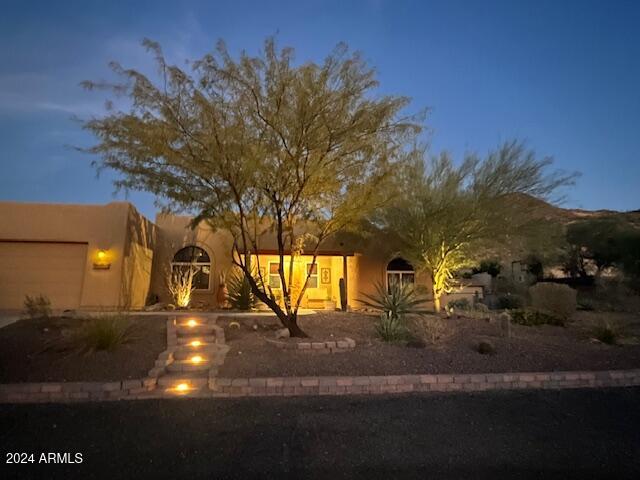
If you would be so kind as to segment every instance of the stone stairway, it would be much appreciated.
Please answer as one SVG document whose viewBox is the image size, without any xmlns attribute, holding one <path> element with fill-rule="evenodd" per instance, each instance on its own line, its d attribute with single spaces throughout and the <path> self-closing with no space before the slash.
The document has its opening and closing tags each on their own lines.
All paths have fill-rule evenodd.
<svg viewBox="0 0 640 480">
<path fill-rule="evenodd" d="M 218 368 L 223 362 L 229 347 L 225 345 L 224 330 L 216 324 L 217 315 L 207 316 L 183 315 L 168 320 L 167 333 L 168 354 L 164 366 L 157 379 L 157 390 L 163 391 L 167 396 L 197 396 L 206 392 L 214 382 L 218 372 Z"/>
</svg>

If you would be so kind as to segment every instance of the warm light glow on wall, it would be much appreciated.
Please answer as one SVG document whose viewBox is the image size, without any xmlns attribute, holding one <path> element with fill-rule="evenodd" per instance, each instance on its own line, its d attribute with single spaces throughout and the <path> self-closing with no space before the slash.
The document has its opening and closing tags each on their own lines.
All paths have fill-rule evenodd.
<svg viewBox="0 0 640 480">
<path fill-rule="evenodd" d="M 109 250 L 99 249 L 96 253 L 94 257 L 94 261 L 93 265 L 94 269 L 109 269 L 111 264 Z"/>
</svg>

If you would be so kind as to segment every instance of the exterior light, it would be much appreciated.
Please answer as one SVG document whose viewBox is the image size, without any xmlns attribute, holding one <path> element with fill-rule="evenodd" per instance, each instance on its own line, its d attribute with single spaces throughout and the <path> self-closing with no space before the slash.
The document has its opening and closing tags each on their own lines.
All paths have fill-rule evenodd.
<svg viewBox="0 0 640 480">
<path fill-rule="evenodd" d="M 178 384 L 175 388 L 175 390 L 179 392 L 183 392 L 188 391 L 189 387 L 187 383 L 180 383 L 182 384 Z"/>
<path fill-rule="evenodd" d="M 195 340 L 190 343 L 190 346 L 195 347 L 197 347 L 203 344 L 198 340 Z"/>
<path fill-rule="evenodd" d="M 192 363 L 197 364 L 201 363 L 203 361 L 203 357 L 198 355 L 191 357 L 191 359 L 190 359 Z"/>
<path fill-rule="evenodd" d="M 108 251 L 104 250 L 105 249 L 101 249 L 96 252 L 94 259 L 93 266 L 94 269 L 110 269 L 111 263 L 109 257 Z"/>
<path fill-rule="evenodd" d="M 196 320 L 192 319 L 191 319 L 187 322 L 187 326 L 191 328 L 192 328 L 198 325 L 198 322 Z"/>
</svg>

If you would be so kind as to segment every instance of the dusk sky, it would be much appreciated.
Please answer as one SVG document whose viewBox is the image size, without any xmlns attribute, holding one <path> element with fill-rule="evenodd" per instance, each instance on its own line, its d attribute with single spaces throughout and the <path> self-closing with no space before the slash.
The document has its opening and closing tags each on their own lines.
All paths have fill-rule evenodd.
<svg viewBox="0 0 640 480">
<path fill-rule="evenodd" d="M 468 150 L 482 154 L 511 138 L 523 139 L 541 155 L 554 156 L 556 168 L 583 173 L 576 186 L 567 191 L 566 207 L 627 210 L 640 209 L 640 1 L 344 1 L 178 1 L 129 2 L 119 1 L 3 1 L 0 19 L 0 200 L 88 203 L 103 203 L 126 197 L 121 193 L 114 198 L 110 172 L 97 178 L 89 156 L 75 151 L 72 146 L 90 146 L 92 139 L 72 117 L 86 118 L 104 112 L 102 95 L 83 91 L 78 84 L 83 80 L 109 78 L 108 61 L 117 60 L 125 66 L 149 70 L 152 60 L 139 43 L 145 36 L 160 42 L 170 61 L 182 64 L 209 51 L 219 37 L 225 40 L 232 53 L 244 49 L 255 55 L 266 37 L 275 34 L 279 45 L 295 47 L 297 61 L 320 61 L 341 40 L 362 53 L 379 72 L 380 92 L 411 96 L 413 112 L 427 106 L 432 109 L 427 121 L 433 153 L 447 149 L 459 160 Z M 147 217 L 154 219 L 155 209 L 151 195 L 132 192 L 128 197 Z"/>
</svg>

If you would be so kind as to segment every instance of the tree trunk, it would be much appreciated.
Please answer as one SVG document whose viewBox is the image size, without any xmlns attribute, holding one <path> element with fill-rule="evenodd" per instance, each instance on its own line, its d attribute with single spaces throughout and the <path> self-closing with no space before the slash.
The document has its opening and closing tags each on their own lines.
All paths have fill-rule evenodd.
<svg viewBox="0 0 640 480">
<path fill-rule="evenodd" d="M 437 313 L 439 313 L 441 309 L 441 299 L 440 294 L 436 294 L 434 291 L 434 311 Z"/>
<path fill-rule="evenodd" d="M 303 338 L 308 338 L 308 335 L 298 326 L 297 319 L 297 313 L 292 313 L 291 315 L 287 315 L 285 312 L 281 311 L 281 314 L 277 312 L 276 313 L 279 318 L 284 326 L 289 330 L 290 337 Z"/>
</svg>

